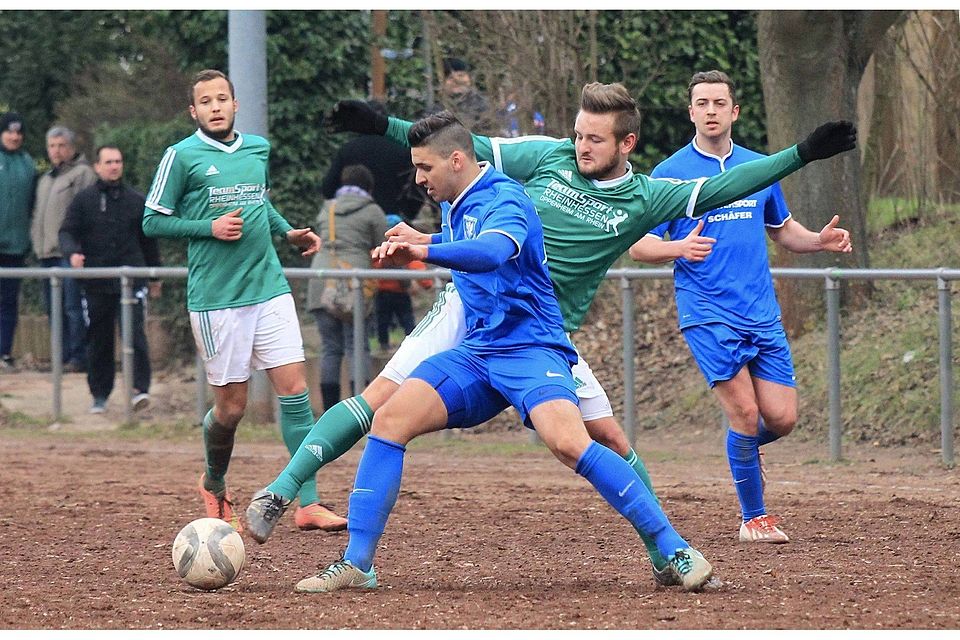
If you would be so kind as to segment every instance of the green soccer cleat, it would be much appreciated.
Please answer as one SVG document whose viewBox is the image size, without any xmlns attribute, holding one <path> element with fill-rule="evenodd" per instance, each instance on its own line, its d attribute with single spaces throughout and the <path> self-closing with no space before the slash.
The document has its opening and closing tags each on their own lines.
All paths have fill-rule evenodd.
<svg viewBox="0 0 960 640">
<path fill-rule="evenodd" d="M 366 573 L 342 558 L 331 565 L 319 575 L 304 579 L 297 583 L 294 591 L 306 593 L 322 593 L 354 588 L 361 589 L 374 589 L 378 587 L 376 572 L 373 567 Z"/>
<path fill-rule="evenodd" d="M 251 502 L 246 511 L 247 527 L 249 533 L 254 540 L 261 544 L 267 540 L 280 518 L 292 502 L 279 495 L 264 489 L 254 494 Z"/>
<path fill-rule="evenodd" d="M 684 549 L 678 549 L 670 559 L 669 563 L 680 578 L 684 589 L 688 591 L 697 591 L 703 588 L 712 576 L 712 567 L 700 552 L 691 547 Z"/>
</svg>

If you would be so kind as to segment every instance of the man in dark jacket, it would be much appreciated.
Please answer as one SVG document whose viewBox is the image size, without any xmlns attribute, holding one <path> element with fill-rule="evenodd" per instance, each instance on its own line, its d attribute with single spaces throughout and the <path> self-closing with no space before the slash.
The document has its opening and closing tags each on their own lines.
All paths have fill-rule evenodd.
<svg viewBox="0 0 960 640">
<path fill-rule="evenodd" d="M 122 182 L 123 160 L 121 152 L 117 147 L 108 145 L 98 148 L 94 168 L 98 178 L 96 183 L 79 192 L 69 206 L 59 236 L 61 251 L 73 267 L 161 266 L 157 241 L 144 235 L 141 227 L 145 197 Z M 120 314 L 121 291 L 119 278 L 106 279 L 88 279 L 82 281 L 87 300 L 89 320 L 87 357 L 88 361 L 88 385 L 93 398 L 91 413 L 103 413 L 114 384 L 115 370 L 115 327 Z M 151 373 L 147 343 L 144 331 L 143 282 L 137 282 L 134 289 L 138 291 L 133 307 L 134 393 L 131 401 L 137 411 L 147 406 Z M 159 296 L 161 282 L 150 282 L 150 297 Z"/>
<path fill-rule="evenodd" d="M 343 184 L 341 177 L 344 168 L 351 165 L 365 166 L 373 175 L 374 183 L 372 197 L 385 213 L 397 214 L 406 219 L 414 219 L 427 199 L 423 190 L 415 184 L 409 150 L 403 146 L 382 136 L 374 135 L 359 135 L 341 146 L 335 154 L 321 185 L 321 193 L 326 200 L 334 200 L 336 192 Z M 386 115 L 385 107 L 377 101 L 367 101 L 376 112 Z"/>
</svg>

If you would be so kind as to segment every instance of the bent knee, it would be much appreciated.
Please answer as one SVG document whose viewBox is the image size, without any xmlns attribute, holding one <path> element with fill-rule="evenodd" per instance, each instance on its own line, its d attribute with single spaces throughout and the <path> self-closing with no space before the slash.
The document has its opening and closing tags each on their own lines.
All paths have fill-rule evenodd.
<svg viewBox="0 0 960 640">
<path fill-rule="evenodd" d="M 765 427 L 770 431 L 772 431 L 780 436 L 785 436 L 792 432 L 798 421 L 798 414 L 796 410 L 788 410 L 769 416 L 764 416 Z"/>
<path fill-rule="evenodd" d="M 218 423 L 229 429 L 236 429 L 239 423 L 243 417 L 245 412 L 245 405 L 241 404 L 232 404 L 218 407 L 215 412 L 215 417 Z"/>
<path fill-rule="evenodd" d="M 388 403 L 375 412 L 370 433 L 379 437 L 403 444 L 412 439 L 411 424 L 405 412 Z"/>
<path fill-rule="evenodd" d="M 601 444 L 614 451 L 623 458 L 629 453 L 631 445 L 623 431 L 617 422 L 612 418 L 604 418 L 602 419 L 589 421 L 584 423 L 588 433 L 591 439 Z"/>
</svg>

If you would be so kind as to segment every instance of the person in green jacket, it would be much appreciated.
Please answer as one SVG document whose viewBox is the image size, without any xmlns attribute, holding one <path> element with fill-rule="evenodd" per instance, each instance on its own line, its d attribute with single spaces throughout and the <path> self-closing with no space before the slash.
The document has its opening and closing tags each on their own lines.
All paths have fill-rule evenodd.
<svg viewBox="0 0 960 640">
<path fill-rule="evenodd" d="M 16 112 L 7 112 L 0 116 L 0 267 L 15 268 L 24 266 L 24 259 L 30 248 L 30 222 L 36 170 L 33 159 L 22 147 L 25 135 L 23 119 Z M 0 282 L 0 371 L 16 371 L 12 350 L 18 315 L 20 279 L 2 278 Z"/>
</svg>

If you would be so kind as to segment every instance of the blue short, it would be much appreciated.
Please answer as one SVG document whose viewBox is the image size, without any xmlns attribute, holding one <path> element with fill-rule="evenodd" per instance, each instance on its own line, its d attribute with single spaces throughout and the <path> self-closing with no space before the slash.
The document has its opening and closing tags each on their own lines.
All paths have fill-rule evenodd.
<svg viewBox="0 0 960 640">
<path fill-rule="evenodd" d="M 746 364 L 752 377 L 791 387 L 796 387 L 796 378 L 789 345 L 783 327 L 780 323 L 764 329 L 747 329 L 735 328 L 722 323 L 709 323 L 683 328 L 682 333 L 700 369 L 712 389 L 718 382 L 732 379 Z"/>
<path fill-rule="evenodd" d="M 578 402 L 570 363 L 564 354 L 554 349 L 543 347 L 529 347 L 508 352 L 480 353 L 463 345 L 429 357 L 414 369 L 410 376 L 425 381 L 437 391 L 446 406 L 448 415 L 447 426 L 459 428 L 471 427 L 487 421 L 511 405 L 517 409 L 524 423 L 530 428 L 529 413 L 536 405 L 555 399 L 567 399 L 577 406 Z"/>
</svg>

